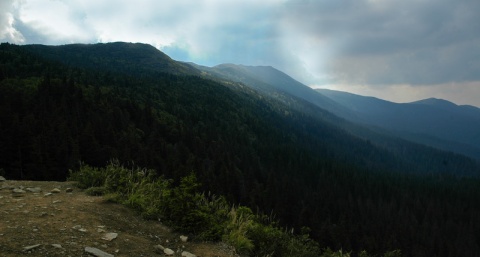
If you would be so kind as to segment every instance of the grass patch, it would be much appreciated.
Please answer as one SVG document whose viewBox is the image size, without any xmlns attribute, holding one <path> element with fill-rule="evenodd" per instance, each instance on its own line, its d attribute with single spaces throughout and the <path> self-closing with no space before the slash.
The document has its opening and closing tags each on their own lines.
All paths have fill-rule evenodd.
<svg viewBox="0 0 480 257">
<path fill-rule="evenodd" d="M 86 189 L 86 193 L 90 195 L 104 195 L 107 200 L 125 205 L 138 211 L 143 217 L 151 219 L 158 219 L 175 229 L 192 234 L 198 240 L 216 241 L 221 240 L 234 247 L 237 253 L 246 254 L 250 256 L 265 256 L 334 257 L 349 257 L 351 253 L 345 253 L 341 251 L 321 250 L 316 242 L 310 239 L 307 232 L 297 236 L 281 228 L 273 221 L 264 215 L 254 214 L 250 208 L 243 206 L 232 207 L 223 197 L 198 192 L 200 185 L 194 173 L 182 178 L 178 186 L 174 187 L 172 181 L 160 176 L 153 170 L 138 168 L 127 168 L 116 161 L 112 161 L 104 168 L 97 168 L 82 164 L 78 171 L 70 171 L 69 179 L 77 182 L 78 187 Z M 401 253 L 396 251 L 386 253 L 384 257 L 400 257 Z M 370 256 L 365 252 L 361 252 L 359 256 L 366 257 Z"/>
</svg>

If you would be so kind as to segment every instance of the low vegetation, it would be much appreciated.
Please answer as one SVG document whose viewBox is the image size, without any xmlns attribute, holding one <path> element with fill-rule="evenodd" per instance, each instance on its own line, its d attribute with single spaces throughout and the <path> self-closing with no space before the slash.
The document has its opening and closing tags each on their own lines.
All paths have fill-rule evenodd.
<svg viewBox="0 0 480 257">
<path fill-rule="evenodd" d="M 86 192 L 95 195 L 104 195 L 108 200 L 126 205 L 136 210 L 143 216 L 150 219 L 157 219 L 180 231 L 192 234 L 197 240 L 216 241 L 221 240 L 233 246 L 238 253 L 253 256 L 303 256 L 346 257 L 351 255 L 340 250 L 336 252 L 327 249 L 321 250 L 316 242 L 311 239 L 308 233 L 309 229 L 305 228 L 298 234 L 291 230 L 281 228 L 275 220 L 270 216 L 253 212 L 250 208 L 243 206 L 233 206 L 221 196 L 199 192 L 200 185 L 194 172 L 182 178 L 178 183 L 160 176 L 153 170 L 136 167 L 129 168 L 114 160 L 103 168 L 97 168 L 82 164 L 77 171 L 70 171 L 70 180 L 76 181 L 79 188 L 86 189 Z M 400 250 L 385 253 L 385 257 L 401 256 Z M 364 257 L 370 256 L 364 251 L 358 254 Z"/>
</svg>

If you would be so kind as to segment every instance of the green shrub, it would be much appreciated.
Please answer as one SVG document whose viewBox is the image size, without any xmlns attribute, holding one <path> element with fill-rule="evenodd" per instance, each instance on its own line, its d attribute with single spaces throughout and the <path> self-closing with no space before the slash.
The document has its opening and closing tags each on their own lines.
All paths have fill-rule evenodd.
<svg viewBox="0 0 480 257">
<path fill-rule="evenodd" d="M 252 210 L 246 207 L 240 206 L 237 208 L 232 208 L 229 214 L 229 218 L 227 222 L 226 227 L 224 234 L 222 238 L 225 242 L 233 246 L 238 253 L 250 253 L 254 249 L 254 245 L 251 239 L 248 238 L 247 233 L 251 228 L 253 224 L 253 216 Z"/>
<path fill-rule="evenodd" d="M 350 257 L 350 253 L 343 253 L 343 250 L 340 250 L 336 252 L 333 252 L 331 249 L 327 248 L 321 256 L 322 257 Z"/>
<path fill-rule="evenodd" d="M 94 187 L 99 187 L 104 186 L 106 177 L 106 175 L 103 169 L 101 169 L 82 164 L 80 169 L 75 172 L 71 170 L 69 172 L 69 178 L 68 180 L 76 182 L 79 188 L 84 189 Z"/>
<path fill-rule="evenodd" d="M 85 192 L 87 195 L 94 196 L 100 196 L 105 195 L 106 191 L 105 187 L 91 187 L 87 189 L 86 188 Z"/>
<path fill-rule="evenodd" d="M 393 250 L 395 251 L 390 251 L 385 253 L 384 256 L 385 257 L 402 257 L 402 254 L 400 250 Z"/>
<path fill-rule="evenodd" d="M 349 257 L 351 253 L 345 253 L 341 250 L 336 252 L 329 249 L 321 252 L 317 243 L 310 238 L 306 229 L 302 229 L 302 235 L 297 235 L 282 229 L 270 218 L 264 215 L 254 214 L 251 209 L 243 206 L 231 207 L 224 197 L 220 197 L 210 194 L 199 193 L 200 184 L 193 172 L 181 179 L 179 186 L 172 188 L 172 182 L 159 176 L 152 170 L 138 168 L 127 168 L 114 159 L 105 168 L 95 168 L 82 164 L 78 171 L 70 171 L 69 180 L 77 181 L 77 186 L 81 188 L 87 188 L 86 193 L 92 195 L 104 195 L 106 200 L 124 204 L 136 210 L 145 218 L 161 219 L 174 228 L 194 235 L 196 239 L 207 240 L 222 240 L 235 248 L 238 253 L 265 257 L 269 256 L 330 257 Z M 384 257 L 401 257 L 401 252 L 398 250 L 385 253 Z M 358 256 L 369 257 L 367 253 L 363 251 Z"/>
</svg>

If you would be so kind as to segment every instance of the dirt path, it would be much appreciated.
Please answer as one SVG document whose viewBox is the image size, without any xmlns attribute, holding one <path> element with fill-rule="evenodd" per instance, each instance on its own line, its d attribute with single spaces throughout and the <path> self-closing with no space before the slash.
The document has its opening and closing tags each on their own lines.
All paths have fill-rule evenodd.
<svg viewBox="0 0 480 257">
<path fill-rule="evenodd" d="M 133 211 L 121 205 L 107 202 L 101 197 L 89 196 L 78 189 L 70 182 L 9 181 L 0 182 L 0 256 L 93 256 L 85 251 L 85 247 L 92 247 L 115 256 L 162 256 L 166 255 L 160 250 L 154 250 L 157 244 L 176 251 L 173 256 L 182 256 L 182 251 L 187 251 L 199 257 L 208 257 L 212 256 L 226 257 L 235 256 L 227 246 L 221 243 L 201 243 L 188 241 L 183 243 L 180 239 L 180 234 L 174 233 L 157 221 L 148 221 L 141 218 Z M 117 237 L 110 242 L 101 238 L 107 233 L 118 233 Z M 20 189 L 25 192 L 14 193 L 14 189 Z M 59 189 L 59 193 L 53 193 L 53 189 Z"/>
</svg>

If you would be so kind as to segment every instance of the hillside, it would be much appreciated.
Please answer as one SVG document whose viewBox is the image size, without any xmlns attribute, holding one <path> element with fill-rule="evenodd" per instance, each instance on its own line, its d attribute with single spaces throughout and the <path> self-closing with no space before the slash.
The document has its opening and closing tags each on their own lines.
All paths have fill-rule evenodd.
<svg viewBox="0 0 480 257">
<path fill-rule="evenodd" d="M 228 246 L 220 243 L 212 243 L 194 242 L 190 239 L 183 243 L 180 238 L 181 234 L 175 233 L 160 222 L 142 219 L 139 215 L 132 210 L 120 205 L 105 201 L 103 197 L 86 195 L 71 182 L 23 181 L 6 181 L 0 183 L 0 211 L 2 215 L 2 221 L 0 225 L 0 252 L 2 256 L 90 256 L 85 252 L 85 247 L 92 247 L 116 256 L 142 256 L 163 255 L 163 251 L 157 249 L 159 245 L 170 248 L 176 252 L 178 257 L 183 251 L 204 257 L 225 257 L 236 256 Z M 102 239 L 109 233 L 117 233 L 116 238 L 109 240 Z M 24 193 L 13 193 L 12 189 L 23 189 Z M 49 193 L 55 189 L 59 189 L 59 193 Z"/>
<path fill-rule="evenodd" d="M 223 64 L 212 67 L 207 67 L 192 64 L 196 67 L 212 78 L 220 78 L 243 83 L 249 86 L 267 94 L 277 94 L 280 92 L 284 92 L 314 104 L 322 109 L 335 113 L 342 113 L 342 116 L 353 117 L 351 112 L 347 109 L 328 98 L 322 95 L 316 94 L 314 90 L 307 86 L 300 83 L 284 73 L 270 66 L 249 66 L 230 64 Z"/>
<path fill-rule="evenodd" d="M 143 167 L 153 170 L 152 177 L 163 179 L 172 185 L 179 185 L 183 179 L 193 173 L 199 180 L 199 193 L 223 196 L 231 204 L 247 206 L 260 214 L 273 213 L 269 221 L 291 229 L 299 236 L 314 239 L 320 248 L 342 249 L 357 252 L 364 250 L 378 255 L 392 249 L 400 249 L 408 256 L 425 256 L 432 252 L 440 256 L 466 256 L 477 252 L 480 227 L 478 177 L 480 170 L 478 162 L 466 157 L 391 138 L 374 141 L 351 133 L 356 127 L 344 128 L 345 121 L 301 98 L 279 91 L 272 94 L 248 86 L 241 82 L 214 77 L 153 68 L 181 65 L 154 49 L 148 59 L 130 58 L 152 50 L 150 46 L 124 43 L 82 45 L 82 55 L 78 55 L 78 46 L 67 47 L 17 46 L 3 43 L 0 47 L 0 153 L 0 174 L 10 179 L 65 180 L 70 170 L 78 170 L 83 163 L 99 169 L 115 158 L 128 167 Z M 279 241 L 264 243 L 249 248 L 252 253 L 274 252 L 274 256 L 292 256 L 279 245 Z M 249 229 L 244 233 L 252 238 L 269 234 L 270 229 Z M 215 223 L 194 224 L 197 228 Z M 219 241 L 219 232 L 211 236 Z M 126 65 L 118 64 L 118 60 L 125 60 Z M 62 52 L 53 56 L 48 52 Z"/>
</svg>

